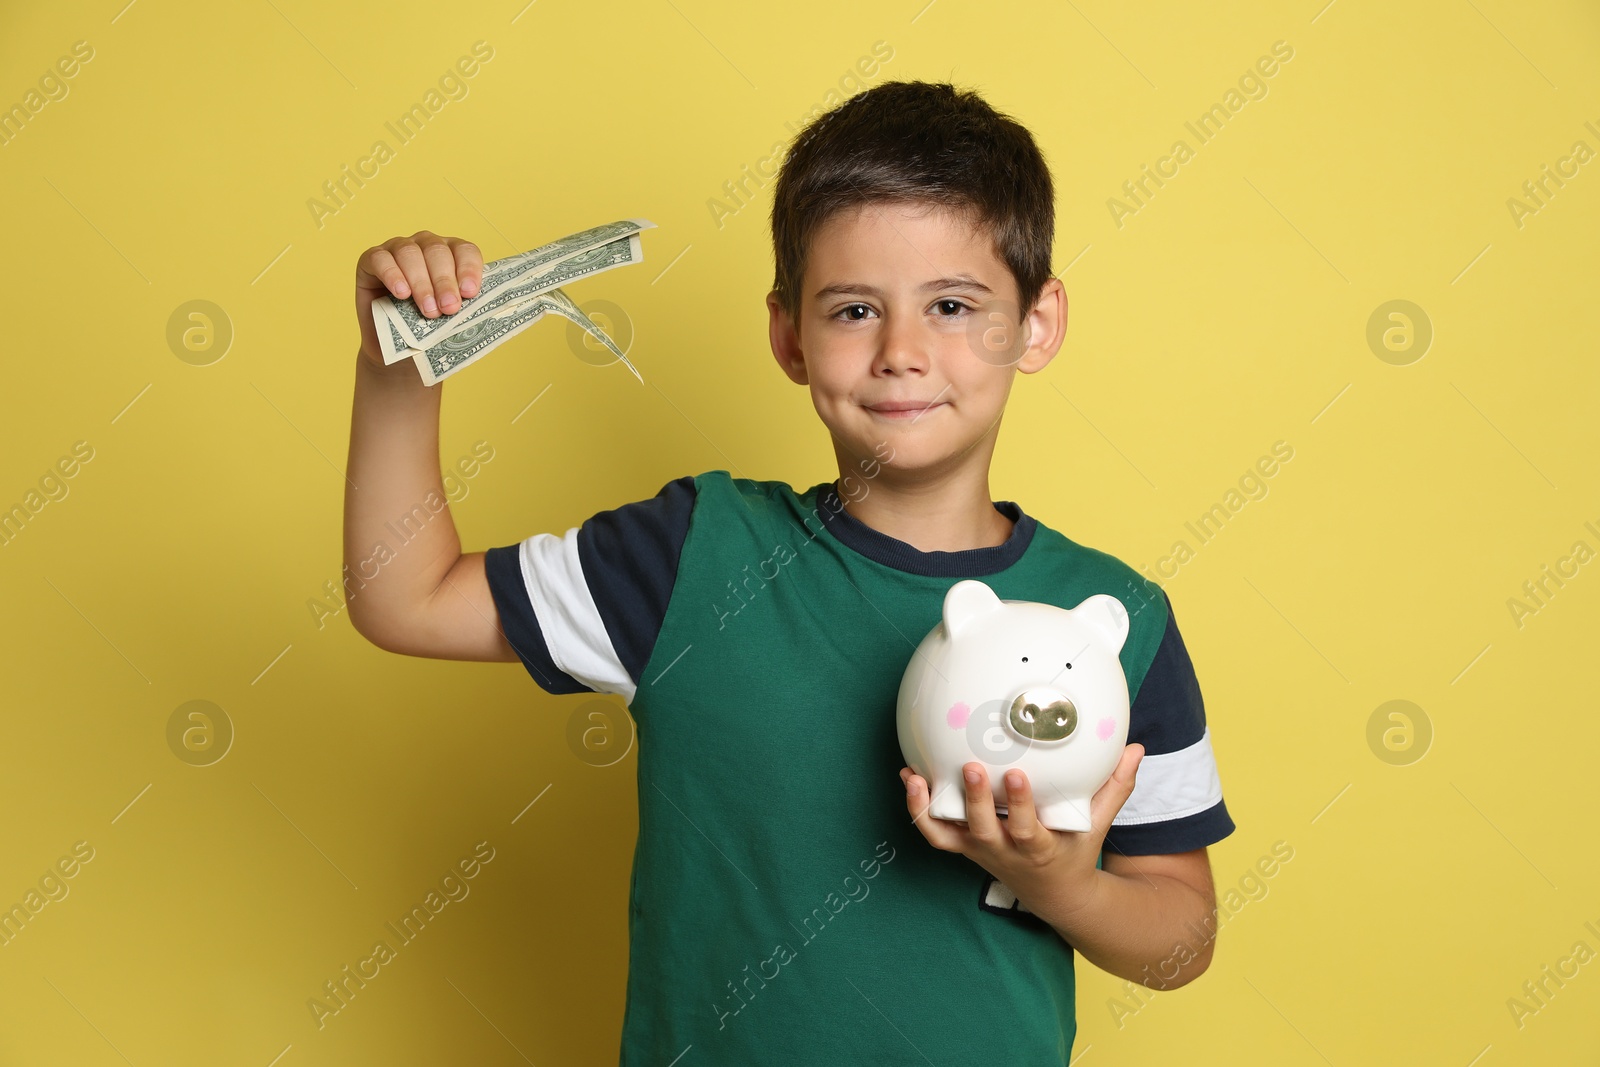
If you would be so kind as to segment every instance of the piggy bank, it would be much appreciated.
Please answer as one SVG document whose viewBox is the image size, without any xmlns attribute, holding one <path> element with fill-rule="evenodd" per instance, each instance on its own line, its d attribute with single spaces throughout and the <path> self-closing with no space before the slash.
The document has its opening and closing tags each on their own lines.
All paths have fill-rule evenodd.
<svg viewBox="0 0 1600 1067">
<path fill-rule="evenodd" d="M 1013 766 L 1023 771 L 1030 782 L 1040 823 L 1054 830 L 1090 831 L 1090 799 L 1120 762 L 1129 726 L 1130 699 L 1119 653 L 1129 633 L 1128 613 L 1116 596 L 1093 594 L 1071 610 L 1032 601 L 1001 600 L 987 584 L 971 579 L 957 582 L 945 594 L 941 620 L 918 645 L 903 676 L 897 700 L 897 730 L 905 762 L 928 782 L 932 817 L 966 822 L 964 763 L 984 763 L 998 813 L 1006 810 L 1003 774 Z"/>
</svg>

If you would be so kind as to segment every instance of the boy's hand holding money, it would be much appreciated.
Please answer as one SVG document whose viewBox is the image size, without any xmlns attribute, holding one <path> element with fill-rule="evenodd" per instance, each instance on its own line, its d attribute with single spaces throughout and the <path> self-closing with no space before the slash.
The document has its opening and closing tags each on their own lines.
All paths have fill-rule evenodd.
<svg viewBox="0 0 1600 1067">
<path fill-rule="evenodd" d="M 361 331 L 361 355 L 378 371 L 386 368 L 371 309 L 374 299 L 387 295 L 395 299 L 413 298 L 422 314 L 431 319 L 460 310 L 463 299 L 477 295 L 482 278 L 484 263 L 478 246 L 461 238 L 442 236 L 423 230 L 409 237 L 396 237 L 366 250 L 358 259 L 356 270 L 356 312 Z"/>
<path fill-rule="evenodd" d="M 655 225 L 645 219 L 622 219 L 571 234 L 530 250 L 485 263 L 473 243 L 421 231 L 411 238 L 396 238 L 364 254 L 358 269 L 358 312 L 366 312 L 362 323 L 363 353 L 387 366 L 410 358 L 426 386 L 431 386 L 467 367 L 552 312 L 585 331 L 643 381 L 622 350 L 564 291 L 563 286 L 602 272 L 643 261 L 640 232 Z"/>
</svg>

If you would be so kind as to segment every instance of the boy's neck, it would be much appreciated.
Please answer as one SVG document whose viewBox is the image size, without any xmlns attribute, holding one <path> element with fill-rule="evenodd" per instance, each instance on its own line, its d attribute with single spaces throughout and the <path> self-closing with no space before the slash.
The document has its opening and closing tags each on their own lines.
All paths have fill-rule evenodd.
<svg viewBox="0 0 1600 1067">
<path fill-rule="evenodd" d="M 995 508 L 989 494 L 986 471 L 976 477 L 954 478 L 932 485 L 898 485 L 881 476 L 869 481 L 846 470 L 833 484 L 848 514 L 872 529 L 908 544 L 919 551 L 959 551 L 1004 545 L 1016 524 Z M 840 487 L 847 485 L 854 490 L 849 495 Z"/>
</svg>

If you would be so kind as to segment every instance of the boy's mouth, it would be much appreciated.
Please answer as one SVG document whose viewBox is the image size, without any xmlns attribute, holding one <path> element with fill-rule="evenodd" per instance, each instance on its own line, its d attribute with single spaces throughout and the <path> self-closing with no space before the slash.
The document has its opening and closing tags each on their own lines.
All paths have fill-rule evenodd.
<svg viewBox="0 0 1600 1067">
<path fill-rule="evenodd" d="M 863 405 L 870 411 L 885 418 L 912 420 L 934 409 L 944 406 L 944 402 L 918 401 L 886 401 L 878 404 Z"/>
</svg>

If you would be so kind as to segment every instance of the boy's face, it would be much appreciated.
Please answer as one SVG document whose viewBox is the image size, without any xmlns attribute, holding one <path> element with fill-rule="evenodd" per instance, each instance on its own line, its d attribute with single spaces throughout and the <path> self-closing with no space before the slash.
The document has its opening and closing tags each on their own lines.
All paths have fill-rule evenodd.
<svg viewBox="0 0 1600 1067">
<path fill-rule="evenodd" d="M 995 253 L 990 236 L 950 212 L 923 204 L 876 203 L 835 213 L 815 234 L 802 283 L 798 319 L 791 320 L 773 293 L 768 295 L 771 346 L 780 365 L 794 382 L 809 385 L 815 408 L 832 435 L 842 474 L 877 460 L 890 470 L 941 479 L 980 466 L 985 478 L 1014 373 L 1040 371 L 1058 351 L 1065 329 L 1066 303 L 1060 280 L 1051 278 L 1035 307 L 1019 319 L 1015 278 Z"/>
</svg>

